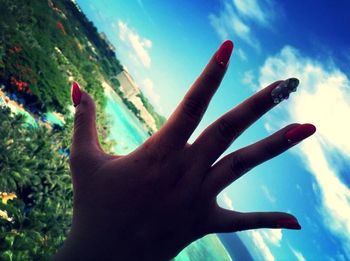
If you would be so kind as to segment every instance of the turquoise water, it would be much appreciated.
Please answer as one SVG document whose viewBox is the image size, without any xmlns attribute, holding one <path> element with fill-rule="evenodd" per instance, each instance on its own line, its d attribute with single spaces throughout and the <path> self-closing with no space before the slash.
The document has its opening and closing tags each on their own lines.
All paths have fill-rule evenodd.
<svg viewBox="0 0 350 261">
<path fill-rule="evenodd" d="M 135 115 L 130 112 L 122 101 L 119 96 L 114 93 L 110 92 L 106 92 L 107 98 L 107 102 L 106 111 L 108 115 L 110 121 L 111 127 L 111 134 L 110 138 L 117 142 L 114 152 L 120 155 L 124 155 L 132 151 L 145 141 L 149 136 L 147 132 L 135 116 Z"/>
<path fill-rule="evenodd" d="M 47 121 L 52 124 L 56 124 L 60 126 L 63 126 L 63 124 L 59 118 L 51 112 L 49 112 L 45 114 Z"/>
<path fill-rule="evenodd" d="M 138 120 L 127 108 L 123 103 L 119 96 L 112 92 L 106 91 L 107 101 L 107 105 L 106 110 L 109 116 L 111 127 L 111 136 L 109 138 L 117 142 L 115 149 L 115 153 L 122 155 L 124 155 L 134 150 L 149 137 L 148 133 L 143 128 L 141 124 Z M 175 259 L 175 261 L 227 261 L 232 260 L 220 240 L 216 235 L 209 235 L 193 243 L 181 252 Z"/>
</svg>

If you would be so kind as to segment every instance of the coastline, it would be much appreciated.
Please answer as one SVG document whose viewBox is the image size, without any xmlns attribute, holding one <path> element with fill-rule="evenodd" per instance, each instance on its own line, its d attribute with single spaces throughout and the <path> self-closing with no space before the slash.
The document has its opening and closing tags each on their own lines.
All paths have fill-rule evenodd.
<svg viewBox="0 0 350 261">
<path fill-rule="evenodd" d="M 101 82 L 103 89 L 104 87 L 104 92 L 107 98 L 112 97 L 115 101 L 117 103 L 120 105 L 121 104 L 123 104 L 127 110 L 130 114 L 131 117 L 142 126 L 142 124 L 136 116 L 136 115 L 129 110 L 124 103 L 120 97 L 114 90 L 106 81 L 102 80 Z M 146 128 L 145 131 L 147 131 Z"/>
<path fill-rule="evenodd" d="M 103 80 L 101 82 L 105 92 L 106 97 L 108 98 L 110 97 L 114 99 L 116 103 L 123 106 L 127 111 L 133 119 L 134 121 L 135 122 L 139 124 L 146 133 L 148 130 L 136 116 L 133 112 L 130 111 L 124 103 L 121 98 L 107 82 Z"/>
<path fill-rule="evenodd" d="M 107 82 L 101 81 L 107 100 L 107 105 L 105 111 L 109 120 L 111 129 L 109 139 L 113 140 L 117 143 L 114 148 L 114 152 L 118 154 L 124 155 L 132 151 L 142 144 L 146 139 L 150 137 L 147 131 L 144 126 L 140 121 L 127 107 L 119 96 Z"/>
</svg>

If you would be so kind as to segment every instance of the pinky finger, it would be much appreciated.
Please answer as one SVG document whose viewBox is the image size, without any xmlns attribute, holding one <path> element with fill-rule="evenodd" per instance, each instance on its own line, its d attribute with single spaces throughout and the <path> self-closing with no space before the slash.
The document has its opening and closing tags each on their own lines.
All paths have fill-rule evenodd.
<svg viewBox="0 0 350 261">
<path fill-rule="evenodd" d="M 264 228 L 279 229 L 283 228 L 288 229 L 300 230 L 301 227 L 297 219 L 292 215 L 287 213 L 281 212 L 257 212 L 243 213 L 220 208 L 218 210 L 215 222 L 212 227 L 214 233 L 231 232 L 236 232 L 246 230 Z"/>
<path fill-rule="evenodd" d="M 317 128 L 311 124 L 291 124 L 268 137 L 246 147 L 240 149 L 226 156 L 218 161 L 211 169 L 203 183 L 204 189 L 209 197 L 214 197 L 222 190 L 251 169 L 264 162 L 278 155 L 297 144 L 297 143 L 313 134 Z"/>
</svg>

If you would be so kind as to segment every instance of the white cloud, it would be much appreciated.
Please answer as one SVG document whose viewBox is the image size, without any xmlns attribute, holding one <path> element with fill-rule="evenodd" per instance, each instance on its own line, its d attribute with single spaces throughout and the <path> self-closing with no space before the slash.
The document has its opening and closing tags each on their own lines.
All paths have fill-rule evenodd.
<svg viewBox="0 0 350 261">
<path fill-rule="evenodd" d="M 280 242 L 281 242 L 283 236 L 282 231 L 282 229 L 266 229 L 260 231 L 260 232 L 263 236 L 266 239 L 271 243 L 276 246 L 280 246 Z"/>
<path fill-rule="evenodd" d="M 263 260 L 272 261 L 276 260 L 275 259 L 269 247 L 265 241 L 262 234 L 258 231 L 254 230 L 250 231 L 248 231 L 250 237 L 258 251 L 257 254 L 260 256 L 262 256 Z"/>
<path fill-rule="evenodd" d="M 242 48 L 235 48 L 234 53 L 236 55 L 243 61 L 246 61 L 247 59 L 246 53 L 244 52 Z"/>
<path fill-rule="evenodd" d="M 210 24 L 212 25 L 216 32 L 223 41 L 231 36 L 236 37 L 236 36 L 240 38 L 256 50 L 259 51 L 260 49 L 260 45 L 257 39 L 254 37 L 248 24 L 241 19 L 238 14 L 234 9 L 234 5 L 227 2 L 224 2 L 224 8 L 217 14 L 210 14 L 209 17 Z"/>
<path fill-rule="evenodd" d="M 276 199 L 272 194 L 268 188 L 264 185 L 261 185 L 261 189 L 263 192 L 266 198 L 272 203 L 276 203 Z"/>
<path fill-rule="evenodd" d="M 224 198 L 222 198 L 225 205 L 228 209 L 233 210 L 234 210 L 233 205 L 233 203 L 231 199 L 226 192 L 223 192 L 222 197 Z"/>
<path fill-rule="evenodd" d="M 241 38 L 249 43 L 250 41 L 250 28 L 241 20 L 236 16 L 232 15 L 231 18 L 232 27 L 233 29 Z"/>
<path fill-rule="evenodd" d="M 255 78 L 252 70 L 247 70 L 249 71 L 244 72 L 242 80 L 242 83 L 249 86 L 251 88 L 255 90 L 259 88 L 258 87 L 256 83 L 255 82 Z"/>
<path fill-rule="evenodd" d="M 120 20 L 119 19 L 118 24 L 119 36 L 120 40 L 124 42 L 130 49 L 129 57 L 130 56 L 132 56 L 140 62 L 144 67 L 149 68 L 151 65 L 151 58 L 149 54 L 149 50 L 152 46 L 152 41 L 146 38 L 141 37 L 135 30 L 130 28 L 127 24 Z"/>
<path fill-rule="evenodd" d="M 226 27 L 226 19 L 220 17 L 213 14 L 210 14 L 208 18 L 209 18 L 210 23 L 220 38 L 223 41 L 229 38 L 229 33 Z"/>
<path fill-rule="evenodd" d="M 299 89 L 288 102 L 281 105 L 268 117 L 271 127 L 276 130 L 282 127 L 278 113 L 283 113 L 288 122 L 310 122 L 316 125 L 317 129 L 316 135 L 303 142 L 294 150 L 304 163 L 307 170 L 312 173 L 315 180 L 316 191 L 315 195 L 319 197 L 321 204 L 319 208 L 325 224 L 333 234 L 338 236 L 345 252 L 350 259 L 350 190 L 338 176 L 337 168 L 329 158 L 331 155 L 330 150 L 339 152 L 344 157 L 350 157 L 350 140 L 348 136 L 350 132 L 349 116 L 350 112 L 350 82 L 346 75 L 333 65 L 325 65 L 306 57 L 302 57 L 297 50 L 287 46 L 282 49 L 280 53 L 267 59 L 260 72 L 260 85 L 263 86 L 278 79 L 283 79 L 294 76 L 299 78 L 301 82 Z"/>
<path fill-rule="evenodd" d="M 142 81 L 142 88 L 145 92 L 145 93 L 149 98 L 154 104 L 159 105 L 160 97 L 158 93 L 154 90 L 154 84 L 152 80 L 148 78 L 147 78 Z"/>
<path fill-rule="evenodd" d="M 266 9 L 262 11 L 262 8 L 258 3 L 256 0 L 233 0 L 233 2 L 236 7 L 238 11 L 241 15 L 265 24 L 267 23 L 268 18 Z"/>
<path fill-rule="evenodd" d="M 258 230 L 255 230 L 247 231 L 248 235 L 252 241 L 256 248 L 254 252 L 256 255 L 260 256 L 262 260 L 275 260 L 275 259 L 271 250 L 269 244 L 271 244 L 277 247 L 279 247 L 283 237 L 282 230 L 283 229 L 262 229 Z"/>
<path fill-rule="evenodd" d="M 296 250 L 290 246 L 290 248 L 292 252 L 298 261 L 306 261 L 306 260 L 302 253 Z"/>
</svg>

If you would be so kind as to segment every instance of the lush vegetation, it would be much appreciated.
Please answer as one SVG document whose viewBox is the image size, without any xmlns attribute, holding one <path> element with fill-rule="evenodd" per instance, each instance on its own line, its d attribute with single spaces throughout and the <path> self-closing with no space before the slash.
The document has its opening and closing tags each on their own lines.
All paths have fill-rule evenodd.
<svg viewBox="0 0 350 261">
<path fill-rule="evenodd" d="M 159 129 L 163 126 L 166 121 L 166 119 L 165 117 L 161 115 L 156 112 L 153 106 L 149 101 L 143 94 L 144 93 L 141 93 L 137 96 L 139 96 L 144 105 L 146 109 L 152 116 L 155 120 L 155 122 L 157 129 Z"/>
<path fill-rule="evenodd" d="M 70 93 L 70 83 L 75 80 L 94 97 L 97 107 L 98 130 L 104 149 L 109 152 L 113 144 L 104 142 L 109 134 L 108 123 L 104 110 L 106 100 L 101 83 L 102 79 L 112 85 L 127 105 L 135 114 L 139 115 L 137 108 L 125 98 L 119 90 L 119 84 L 115 77 L 123 68 L 116 56 L 113 48 L 105 38 L 85 16 L 71 0 L 38 0 L 34 1 L 18 0 L 0 0 L 0 85 L 5 92 L 24 107 L 34 118 L 39 119 L 43 113 L 50 111 L 61 112 L 66 123 L 60 128 L 47 128 L 44 124 L 34 128 L 25 123 L 23 116 L 11 114 L 8 109 L 0 108 L 0 260 L 48 260 L 64 240 L 70 226 L 72 211 L 72 188 L 68 165 L 69 148 L 71 139 L 72 121 Z M 145 97 L 141 95 L 146 107 L 154 115 L 158 126 L 163 125 L 164 119 L 156 113 Z"/>
<path fill-rule="evenodd" d="M 9 109 L 0 108 L 0 171 L 1 175 L 0 182 L 0 188 L 14 193 L 17 197 L 6 202 L 3 196 L 0 205 L 0 209 L 2 213 L 0 220 L 0 260 L 38 260 L 49 259 L 63 242 L 71 223 L 72 209 L 72 190 L 70 176 L 68 168 L 68 159 L 63 150 L 69 141 L 72 123 L 68 122 L 63 130 L 49 130 L 43 126 L 34 128 L 26 125 L 23 116 L 11 114 Z"/>
<path fill-rule="evenodd" d="M 99 81 L 102 76 L 107 79 L 121 71 L 122 67 L 116 58 L 114 52 L 102 38 L 93 25 L 77 8 L 74 3 L 68 0 L 56 1 L 47 0 L 30 1 L 20 0 L 16 1 L 6 0 L 0 0 L 0 10 L 1 14 L 0 23 L 0 81 L 9 93 L 14 93 L 25 100 L 25 105 L 33 107 L 34 111 L 40 111 L 53 110 L 65 113 L 70 102 L 70 89 L 69 85 L 70 79 L 74 78 L 100 101 L 103 103 L 103 90 Z"/>
</svg>

